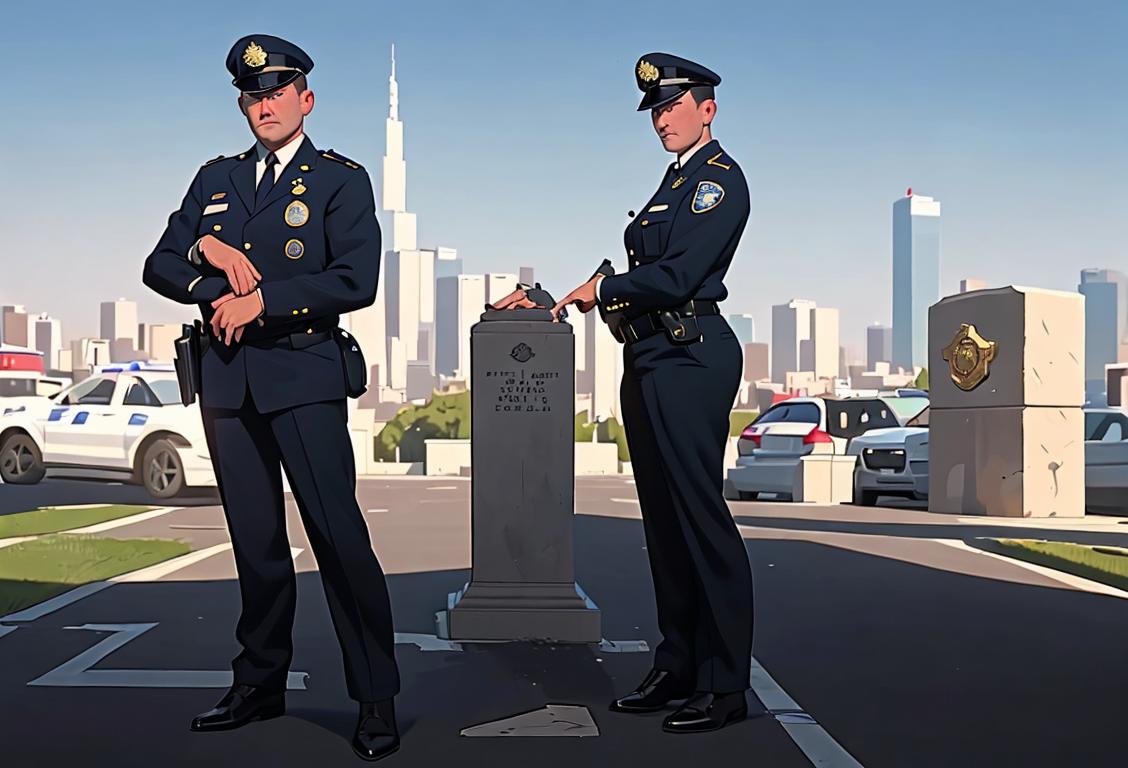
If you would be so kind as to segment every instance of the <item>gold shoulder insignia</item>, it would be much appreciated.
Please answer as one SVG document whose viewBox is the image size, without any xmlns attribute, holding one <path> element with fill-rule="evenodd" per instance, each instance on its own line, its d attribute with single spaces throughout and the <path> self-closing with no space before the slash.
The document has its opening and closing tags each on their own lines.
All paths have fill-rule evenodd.
<svg viewBox="0 0 1128 768">
<path fill-rule="evenodd" d="M 360 169 L 361 166 L 350 159 L 336 153 L 331 149 L 321 152 L 323 157 L 344 164 L 353 169 Z"/>
<path fill-rule="evenodd" d="M 717 161 L 725 154 L 722 152 L 717 154 L 711 158 L 707 161 L 707 165 L 719 167 L 725 170 L 731 170 L 731 164 L 726 164 Z"/>
<path fill-rule="evenodd" d="M 202 167 L 206 167 L 219 161 L 225 158 L 225 156 L 221 154 L 215 158 L 204 163 Z"/>
</svg>

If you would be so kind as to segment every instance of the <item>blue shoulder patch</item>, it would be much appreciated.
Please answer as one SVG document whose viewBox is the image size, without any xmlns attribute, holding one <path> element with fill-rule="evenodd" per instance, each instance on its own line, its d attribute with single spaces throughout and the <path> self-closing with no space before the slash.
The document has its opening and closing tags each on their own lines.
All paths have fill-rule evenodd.
<svg viewBox="0 0 1128 768">
<path fill-rule="evenodd" d="M 721 185 L 712 181 L 701 181 L 698 185 L 693 197 L 691 209 L 693 213 L 702 213 L 710 210 L 719 205 L 723 199 L 725 192 Z"/>
</svg>

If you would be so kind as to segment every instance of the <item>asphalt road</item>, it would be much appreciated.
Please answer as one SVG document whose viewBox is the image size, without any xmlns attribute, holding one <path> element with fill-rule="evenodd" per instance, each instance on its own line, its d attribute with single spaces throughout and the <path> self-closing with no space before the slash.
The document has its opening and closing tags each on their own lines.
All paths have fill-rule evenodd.
<svg viewBox="0 0 1128 768">
<path fill-rule="evenodd" d="M 1128 603 L 967 548 L 979 535 L 1015 535 L 1128 544 L 1118 519 L 1054 522 L 1035 528 L 937 516 L 918 510 L 732 501 L 732 510 L 745 536 L 755 578 L 756 657 L 805 712 L 863 766 L 1123 766 L 1122 735 L 1128 667 L 1122 640 L 1128 636 Z M 348 746 L 355 713 L 345 694 L 339 655 L 312 556 L 294 510 L 289 518 L 300 587 L 293 670 L 308 672 L 307 689 L 289 692 L 287 717 L 222 734 L 191 734 L 186 727 L 192 715 L 213 705 L 221 689 L 60 687 L 59 681 L 83 682 L 82 665 L 50 686 L 27 685 L 114 634 L 71 626 L 157 623 L 95 664 L 93 670 L 225 670 L 236 649 L 233 634 L 239 600 L 221 510 L 205 497 L 154 519 L 115 528 L 101 535 L 179 538 L 209 557 L 152 581 L 117 584 L 35 620 L 0 622 L 18 628 L 0 636 L 0 742 L 4 766 L 105 765 L 359 765 Z M 764 715 L 715 734 L 687 737 L 661 733 L 661 715 L 634 717 L 607 713 L 606 702 L 633 687 L 649 668 L 649 653 L 608 653 L 595 646 L 528 644 L 464 645 L 462 650 L 428 650 L 404 643 L 396 648 L 405 686 L 397 702 L 404 747 L 386 766 L 710 765 L 811 766 L 776 718 Z M 397 633 L 434 634 L 434 614 L 469 576 L 469 482 L 451 477 L 362 480 L 358 492 L 377 552 L 389 576 Z M 630 481 L 618 477 L 577 479 L 577 580 L 602 610 L 605 639 L 657 641 L 653 599 L 637 505 Z M 460 738 L 460 729 L 549 704 L 586 705 L 600 730 L 593 738 Z M 41 504 L 131 501 L 130 487 L 51 480 L 16 500 L 0 488 L 0 514 Z"/>
</svg>

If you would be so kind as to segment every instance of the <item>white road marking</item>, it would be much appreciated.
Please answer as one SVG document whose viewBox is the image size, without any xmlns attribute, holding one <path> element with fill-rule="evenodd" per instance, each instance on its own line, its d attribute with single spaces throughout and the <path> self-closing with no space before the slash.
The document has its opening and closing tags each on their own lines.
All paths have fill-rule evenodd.
<svg viewBox="0 0 1128 768">
<path fill-rule="evenodd" d="M 460 486 L 429 486 L 424 490 L 458 490 Z"/>
<path fill-rule="evenodd" d="M 0 622 L 31 622 L 76 602 L 111 586 L 111 581 L 99 581 L 83 585 L 43 602 L 23 610 L 0 618 Z"/>
<path fill-rule="evenodd" d="M 439 638 L 434 634 L 402 633 L 396 632 L 395 637 L 395 644 L 414 644 L 422 651 L 450 651 L 459 652 L 463 650 L 461 643 Z"/>
<path fill-rule="evenodd" d="M 613 497 L 609 499 L 612 502 L 632 504 L 636 505 L 639 504 L 637 498 L 617 498 Z"/>
<path fill-rule="evenodd" d="M 808 714 L 777 683 L 753 655 L 751 659 L 750 686 L 767 709 L 781 725 L 790 738 L 816 768 L 862 768 L 861 764 L 842 747 Z"/>
<path fill-rule="evenodd" d="M 37 538 L 37 536 L 23 536 L 19 537 L 13 537 L 4 539 L 0 539 L 0 548 L 2 548 L 29 541 L 31 541 Z"/>
<path fill-rule="evenodd" d="M 202 524 L 198 525 L 184 524 L 171 524 L 167 527 L 171 529 L 198 530 L 226 530 L 226 526 L 222 525 L 208 525 Z"/>
<path fill-rule="evenodd" d="M 64 534 L 94 534 L 141 522 L 161 516 L 180 509 L 179 507 L 161 507 L 152 510 L 80 528 L 72 529 L 60 532 Z"/>
<path fill-rule="evenodd" d="M 226 688 L 233 684 L 233 675 L 231 671 L 210 670 L 108 669 L 90 669 L 112 653 L 158 625 L 154 622 L 130 624 L 88 624 L 65 628 L 109 632 L 113 634 L 59 666 L 27 684 L 31 686 L 66 687 L 129 687 L 152 688 Z M 287 690 L 305 690 L 308 673 L 291 671 L 288 675 Z"/>
<path fill-rule="evenodd" d="M 232 549 L 232 544 L 229 542 L 195 551 L 173 559 L 111 578 L 110 581 L 114 583 L 126 583 L 153 582 L 171 574 L 222 552 Z"/>
<path fill-rule="evenodd" d="M 949 539 L 926 539 L 930 541 L 964 551 L 973 553 L 996 559 L 1013 565 L 1082 591 L 1122 598 L 1128 598 L 1128 592 L 1106 584 L 1052 568 L 1033 563 L 1017 558 L 983 550 L 970 545 L 961 540 Z"/>
<path fill-rule="evenodd" d="M 373 508 L 366 510 L 366 513 L 385 513 L 389 511 L 387 508 Z"/>
</svg>

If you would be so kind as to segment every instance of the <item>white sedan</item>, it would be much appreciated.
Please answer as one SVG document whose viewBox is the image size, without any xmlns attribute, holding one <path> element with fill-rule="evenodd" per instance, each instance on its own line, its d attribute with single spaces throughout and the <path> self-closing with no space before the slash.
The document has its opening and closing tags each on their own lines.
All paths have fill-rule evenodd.
<svg viewBox="0 0 1128 768">
<path fill-rule="evenodd" d="M 47 475 L 120 480 L 142 484 L 154 498 L 166 499 L 175 496 L 190 486 L 215 486 L 215 479 L 205 439 L 198 405 L 183 406 L 175 373 L 168 368 L 144 368 L 134 365 L 106 368 L 49 398 L 39 397 L 4 398 L 0 416 L 0 477 L 5 483 L 34 484 Z"/>
</svg>

